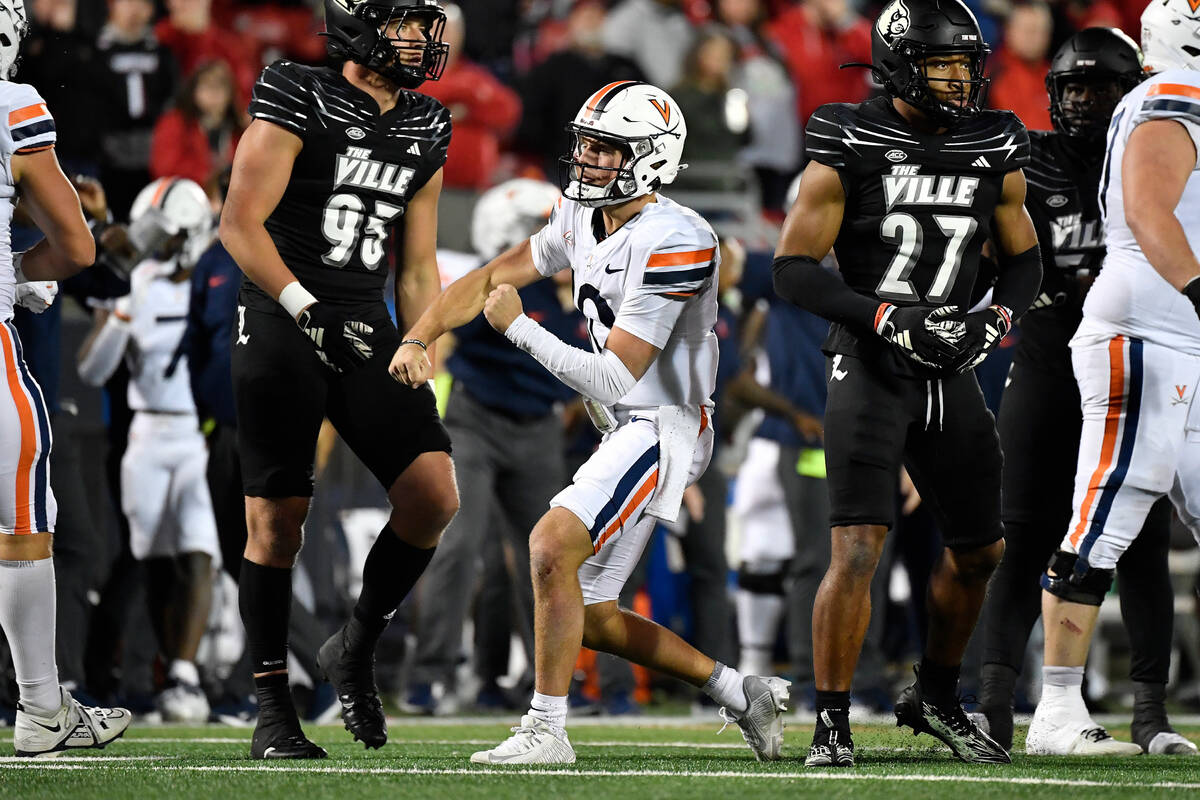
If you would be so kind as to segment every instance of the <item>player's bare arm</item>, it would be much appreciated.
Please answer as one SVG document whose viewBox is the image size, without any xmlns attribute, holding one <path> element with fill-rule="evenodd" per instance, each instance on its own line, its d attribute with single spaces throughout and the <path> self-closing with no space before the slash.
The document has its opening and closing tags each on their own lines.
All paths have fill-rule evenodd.
<svg viewBox="0 0 1200 800">
<path fill-rule="evenodd" d="M 304 144 L 299 137 L 281 127 L 262 120 L 255 120 L 247 129 L 239 143 L 232 168 L 230 186 L 223 210 L 220 226 L 221 241 L 246 275 L 272 297 L 278 298 L 285 287 L 296 281 L 295 276 L 282 260 L 265 226 L 265 222 L 278 204 L 288 184 L 294 163 Z"/>
<path fill-rule="evenodd" d="M 1127 222 L 1144 254 L 1155 270 L 1177 289 L 1184 291 L 1196 302 L 1194 295 L 1200 295 L 1200 282 L 1190 283 L 1200 276 L 1200 263 L 1190 247 L 1184 229 L 1175 214 L 1188 179 L 1197 164 L 1196 146 L 1183 124 L 1174 119 L 1149 120 L 1137 126 L 1130 135 L 1121 165 L 1123 196 Z"/>
<path fill-rule="evenodd" d="M 994 212 L 994 234 L 1000 257 L 1019 255 L 1038 245 L 1038 240 L 1034 224 L 1025 206 L 1026 181 L 1022 170 L 1015 170 L 1005 175 L 1000 201 Z"/>
<path fill-rule="evenodd" d="M 394 354 L 389 370 L 393 377 L 408 385 L 421 385 L 433 375 L 425 347 L 433 344 L 444 333 L 471 321 L 482 311 L 490 293 L 499 286 L 506 284 L 521 288 L 543 278 L 534 266 L 530 241 L 526 240 L 501 254 L 484 266 L 460 278 L 435 297 L 404 336 L 405 341 Z"/>
<path fill-rule="evenodd" d="M 28 154 L 14 154 L 11 163 L 13 178 L 20 188 L 29 215 L 45 236 L 44 240 L 23 255 L 20 264 L 21 273 L 29 280 L 57 280 L 70 277 L 95 261 L 95 244 L 85 219 L 75 189 L 60 167 L 53 147 Z"/>
</svg>

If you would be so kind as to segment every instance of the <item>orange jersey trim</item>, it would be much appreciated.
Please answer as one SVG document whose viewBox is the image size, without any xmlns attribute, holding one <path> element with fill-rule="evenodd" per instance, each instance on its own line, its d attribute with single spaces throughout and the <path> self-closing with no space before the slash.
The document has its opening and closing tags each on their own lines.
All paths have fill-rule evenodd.
<svg viewBox="0 0 1200 800">
<path fill-rule="evenodd" d="M 16 348 L 7 325 L 0 324 L 0 341 L 6 353 L 6 365 L 5 370 L 8 387 L 16 409 L 20 428 L 20 450 L 15 479 L 16 483 L 14 503 L 16 516 L 14 534 L 33 534 L 30 510 L 30 477 L 36 453 L 37 438 L 32 407 L 23 387 L 18 371 Z"/>
<path fill-rule="evenodd" d="M 647 268 L 692 265 L 707 262 L 713 258 L 716 248 L 693 251 L 651 254 L 647 262 Z"/>
<path fill-rule="evenodd" d="M 48 109 L 44 103 L 37 103 L 12 111 L 8 115 L 8 125 L 11 127 L 26 121 L 40 116 L 49 115 Z"/>
<path fill-rule="evenodd" d="M 1071 545 L 1076 547 L 1085 530 L 1096 499 L 1097 492 L 1106 474 L 1112 465 L 1122 416 L 1124 411 L 1125 380 L 1124 351 L 1126 340 L 1124 336 L 1117 336 L 1111 340 L 1109 345 L 1110 365 L 1110 389 L 1103 441 L 1099 461 L 1089 480 L 1088 489 L 1080 509 L 1078 521 L 1070 536 Z"/>
<path fill-rule="evenodd" d="M 1148 90 L 1147 96 L 1165 95 L 1179 95 L 1193 98 L 1200 99 L 1200 88 L 1184 84 L 1164 83 L 1155 85 Z"/>
</svg>

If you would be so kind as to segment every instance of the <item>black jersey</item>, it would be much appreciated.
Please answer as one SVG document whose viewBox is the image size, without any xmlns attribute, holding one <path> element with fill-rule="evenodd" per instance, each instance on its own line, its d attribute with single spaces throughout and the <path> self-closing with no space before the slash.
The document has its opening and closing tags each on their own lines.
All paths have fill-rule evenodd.
<svg viewBox="0 0 1200 800">
<path fill-rule="evenodd" d="M 1104 236 L 1098 199 L 1098 189 L 1104 152 L 1082 150 L 1068 137 L 1052 132 L 1033 132 L 1031 136 L 1031 165 L 1026 169 L 1027 189 L 1026 206 L 1036 227 L 1045 268 L 1042 290 L 1052 296 L 1063 292 L 1066 300 L 1059 305 L 1033 311 L 1022 318 L 1018 357 L 1071 377 L 1072 369 L 1068 343 L 1082 319 L 1082 293 L 1077 279 L 1085 274 L 1093 276 L 1100 268 L 1104 255 Z"/>
<path fill-rule="evenodd" d="M 816 109 L 807 126 L 807 153 L 812 159 L 838 170 L 846 195 L 844 215 L 834 247 L 843 280 L 858 293 L 899 305 L 969 305 L 984 242 L 989 238 L 990 221 L 1000 200 L 1004 176 L 1029 162 L 1029 138 L 1025 128 L 1012 112 L 987 110 L 963 120 L 942 134 L 924 134 L 913 129 L 884 96 L 859 104 L 829 104 Z M 873 333 L 833 324 L 824 350 L 872 360 L 885 351 L 901 372 L 911 372 L 914 365 L 900 358 Z"/>
<path fill-rule="evenodd" d="M 265 69 L 255 86 L 248 112 L 254 117 L 281 126 L 304 139 L 283 196 L 265 225 L 284 263 L 318 300 L 346 304 L 380 303 L 389 268 L 386 253 L 390 230 L 401 222 L 410 198 L 444 165 L 451 132 L 450 112 L 432 97 L 402 90 L 395 108 L 381 115 L 376 101 L 333 69 L 306 67 L 282 59 Z M 240 303 L 262 311 L 285 314 L 277 302 L 246 278 L 240 296 Z"/>
</svg>

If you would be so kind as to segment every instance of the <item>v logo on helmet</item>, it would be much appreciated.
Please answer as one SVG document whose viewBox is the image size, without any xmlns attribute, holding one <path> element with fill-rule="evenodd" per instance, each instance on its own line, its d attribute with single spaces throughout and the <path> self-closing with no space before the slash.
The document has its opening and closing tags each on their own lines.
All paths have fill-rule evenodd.
<svg viewBox="0 0 1200 800">
<path fill-rule="evenodd" d="M 656 99 L 650 99 L 650 103 L 656 108 L 664 120 L 664 124 L 669 124 L 670 120 L 671 110 L 670 105 L 665 103 L 661 103 Z"/>
<path fill-rule="evenodd" d="M 1193 13 L 1196 13 L 1200 8 L 1200 0 L 1187 0 L 1188 3 Z"/>
</svg>

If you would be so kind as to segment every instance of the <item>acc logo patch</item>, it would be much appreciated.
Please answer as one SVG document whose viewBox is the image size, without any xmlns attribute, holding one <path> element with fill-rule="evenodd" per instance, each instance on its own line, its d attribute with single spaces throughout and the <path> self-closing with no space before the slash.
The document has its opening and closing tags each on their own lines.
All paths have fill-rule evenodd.
<svg viewBox="0 0 1200 800">
<path fill-rule="evenodd" d="M 366 134 L 360 127 L 351 127 L 346 130 L 347 137 L 355 141 L 365 138 Z"/>
<path fill-rule="evenodd" d="M 1054 194 L 1047 198 L 1045 202 L 1049 206 L 1053 208 L 1059 208 L 1066 205 L 1069 201 L 1067 197 L 1061 194 Z"/>
<path fill-rule="evenodd" d="M 893 149 L 884 154 L 885 158 L 892 162 L 899 162 L 905 160 L 907 157 L 907 153 L 898 149 Z"/>
<path fill-rule="evenodd" d="M 910 12 L 903 0 L 894 0 L 886 6 L 877 19 L 876 29 L 880 35 L 889 45 L 897 38 L 906 33 L 910 26 Z"/>
</svg>

